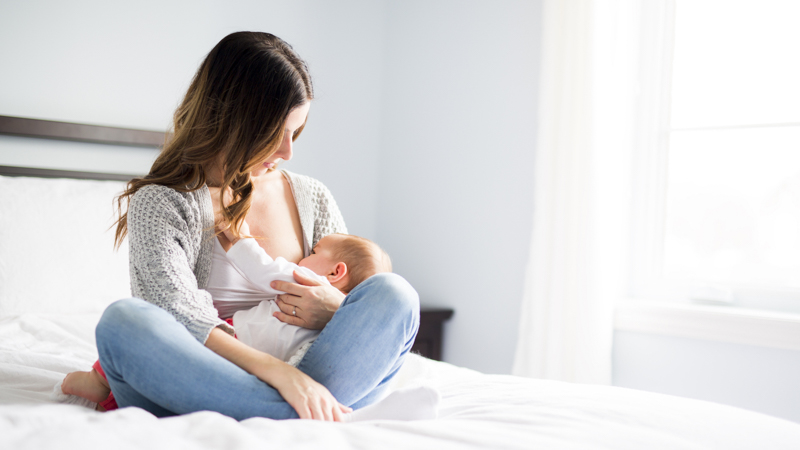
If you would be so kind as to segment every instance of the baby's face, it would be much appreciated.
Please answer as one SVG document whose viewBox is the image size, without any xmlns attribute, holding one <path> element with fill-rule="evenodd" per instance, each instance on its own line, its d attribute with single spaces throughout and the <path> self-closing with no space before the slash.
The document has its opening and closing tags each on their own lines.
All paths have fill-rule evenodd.
<svg viewBox="0 0 800 450">
<path fill-rule="evenodd" d="M 334 272 L 337 262 L 333 256 L 332 247 L 339 240 L 343 239 L 343 236 L 333 234 L 322 238 L 312 250 L 310 255 L 299 262 L 299 266 L 308 268 L 318 275 L 326 276 Z"/>
</svg>

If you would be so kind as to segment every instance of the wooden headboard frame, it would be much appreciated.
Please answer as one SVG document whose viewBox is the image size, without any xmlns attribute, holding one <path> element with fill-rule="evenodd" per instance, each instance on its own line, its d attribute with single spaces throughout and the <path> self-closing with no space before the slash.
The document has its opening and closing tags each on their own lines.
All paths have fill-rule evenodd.
<svg viewBox="0 0 800 450">
<path fill-rule="evenodd" d="M 141 147 L 152 148 L 158 148 L 163 145 L 166 135 L 162 132 L 101 126 L 62 122 L 16 117 L 0 116 L 0 134 L 40 138 Z M 67 178 L 128 181 L 132 178 L 142 175 L 74 171 L 0 165 L 0 175 L 13 176 L 28 176 L 50 178 Z"/>
</svg>

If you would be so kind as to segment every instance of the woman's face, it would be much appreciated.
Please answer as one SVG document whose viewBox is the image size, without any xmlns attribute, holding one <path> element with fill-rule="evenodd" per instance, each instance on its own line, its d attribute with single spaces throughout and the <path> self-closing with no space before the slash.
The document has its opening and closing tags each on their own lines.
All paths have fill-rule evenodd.
<svg viewBox="0 0 800 450">
<path fill-rule="evenodd" d="M 283 140 L 278 150 L 269 157 L 262 165 L 251 171 L 251 177 L 256 177 L 264 174 L 269 170 L 274 169 L 280 161 L 287 161 L 291 159 L 293 148 L 293 138 L 298 129 L 305 123 L 310 107 L 310 102 L 307 102 L 302 105 L 295 108 L 291 111 L 287 117 Z"/>
</svg>

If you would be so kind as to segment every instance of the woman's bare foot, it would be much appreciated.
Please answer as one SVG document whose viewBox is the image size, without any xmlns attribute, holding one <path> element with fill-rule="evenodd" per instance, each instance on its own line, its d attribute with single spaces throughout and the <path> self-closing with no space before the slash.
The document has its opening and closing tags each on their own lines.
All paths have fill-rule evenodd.
<svg viewBox="0 0 800 450">
<path fill-rule="evenodd" d="M 107 382 L 94 368 L 91 372 L 74 372 L 67 374 L 62 384 L 61 388 L 64 394 L 75 395 L 97 403 L 104 401 L 110 395 L 110 388 Z"/>
</svg>

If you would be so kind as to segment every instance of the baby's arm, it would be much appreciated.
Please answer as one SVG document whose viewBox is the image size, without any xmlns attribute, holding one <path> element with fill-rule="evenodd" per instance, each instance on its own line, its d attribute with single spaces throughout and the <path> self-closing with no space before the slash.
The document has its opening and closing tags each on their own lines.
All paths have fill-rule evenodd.
<svg viewBox="0 0 800 450">
<path fill-rule="evenodd" d="M 227 253 L 228 258 L 240 269 L 249 280 L 269 295 L 283 294 L 283 291 L 276 290 L 270 287 L 271 282 L 277 280 L 295 283 L 293 273 L 296 271 L 325 283 L 329 284 L 325 277 L 317 275 L 309 269 L 297 265 L 281 257 L 274 259 L 270 257 L 264 249 L 260 247 L 254 238 L 244 238 L 238 240 Z"/>
</svg>

